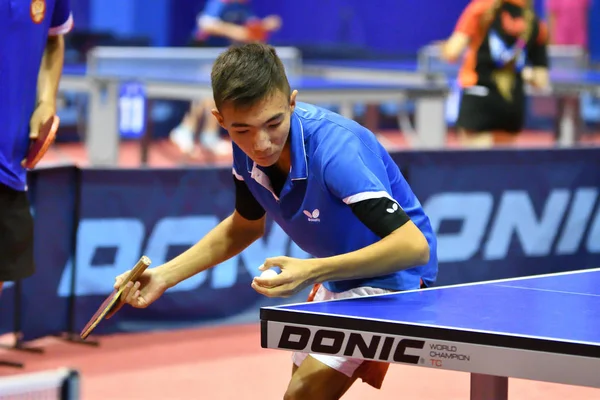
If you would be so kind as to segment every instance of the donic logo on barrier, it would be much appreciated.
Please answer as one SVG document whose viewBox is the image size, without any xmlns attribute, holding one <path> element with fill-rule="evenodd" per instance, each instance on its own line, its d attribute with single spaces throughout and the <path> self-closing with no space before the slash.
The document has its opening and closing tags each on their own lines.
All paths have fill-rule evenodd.
<svg viewBox="0 0 600 400">
<path fill-rule="evenodd" d="M 479 253 L 484 260 L 499 260 L 507 257 L 511 241 L 516 238 L 522 249 L 524 257 L 541 257 L 553 255 L 572 255 L 580 252 L 593 253 L 600 253 L 600 207 L 596 205 L 599 191 L 595 188 L 580 188 L 576 190 L 556 189 L 550 191 L 540 212 L 536 212 L 530 196 L 525 190 L 504 191 L 501 196 L 495 197 L 489 192 L 469 192 L 441 193 L 431 196 L 423 206 L 430 219 L 434 230 L 438 232 L 443 221 L 460 221 L 460 231 L 451 233 L 438 233 L 438 257 L 440 262 L 460 262 L 470 260 Z"/>
<path fill-rule="evenodd" d="M 215 216 L 201 216 L 167 217 L 158 221 L 151 230 L 147 231 L 141 220 L 130 218 L 85 219 L 80 222 L 78 233 L 78 240 L 76 286 L 76 295 L 104 295 L 111 287 L 114 277 L 123 272 L 127 266 L 133 266 L 142 254 L 146 255 L 153 261 L 153 266 L 157 266 L 167 261 L 169 248 L 173 246 L 190 247 L 221 221 Z M 285 255 L 297 258 L 309 258 L 308 254 L 291 241 L 278 225 L 273 224 L 269 232 L 263 238 L 256 241 L 240 254 L 210 270 L 202 272 L 170 289 L 169 292 L 186 291 L 194 290 L 203 285 L 208 285 L 214 289 L 225 289 L 233 286 L 238 278 L 238 264 L 240 260 L 251 276 L 259 275 L 258 268 L 268 256 Z M 69 296 L 72 263 L 69 259 L 62 275 L 58 291 L 60 297 Z M 96 251 L 105 248 L 114 249 L 115 256 L 109 265 L 98 265 L 93 262 Z M 106 281 L 110 284 L 98 284 Z"/>
<path fill-rule="evenodd" d="M 575 190 L 559 189 L 551 190 L 538 213 L 527 191 L 506 191 L 497 197 L 487 192 L 462 192 L 434 194 L 423 205 L 438 236 L 438 258 L 440 262 L 464 262 L 479 256 L 484 260 L 498 260 L 507 258 L 510 246 L 514 239 L 519 243 L 524 257 L 542 257 L 583 253 L 600 253 L 600 209 L 597 205 L 599 191 L 594 188 L 582 188 Z M 105 295 L 110 286 L 98 282 L 110 282 L 127 266 L 134 265 L 141 254 L 148 255 L 156 266 L 167 261 L 169 249 L 174 246 L 188 247 L 194 244 L 220 221 L 216 216 L 201 215 L 197 216 L 166 217 L 158 221 L 152 229 L 147 229 L 141 220 L 132 218 L 83 219 L 78 230 L 78 269 L 76 287 L 76 295 Z M 310 257 L 290 240 L 278 225 L 273 224 L 268 234 L 237 256 L 209 271 L 201 273 L 179 284 L 169 291 L 190 291 L 207 284 L 212 289 L 224 289 L 232 287 L 238 280 L 237 267 L 240 260 L 251 276 L 257 275 L 257 268 L 267 257 L 281 255 L 302 258 Z M 97 249 L 110 248 L 117 250 L 110 265 L 96 265 L 92 262 Z M 72 265 L 70 260 L 65 267 L 58 290 L 60 296 L 68 296 L 70 289 L 69 283 Z M 460 228 L 457 232 L 445 233 L 439 231 L 442 223 L 449 220 L 460 221 Z"/>
</svg>

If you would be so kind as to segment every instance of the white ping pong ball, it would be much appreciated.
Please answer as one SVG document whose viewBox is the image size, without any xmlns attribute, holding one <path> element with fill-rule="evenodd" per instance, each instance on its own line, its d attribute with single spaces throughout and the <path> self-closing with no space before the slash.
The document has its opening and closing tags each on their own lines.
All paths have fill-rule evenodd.
<svg viewBox="0 0 600 400">
<path fill-rule="evenodd" d="M 278 274 L 275 270 L 271 269 L 267 269 L 261 273 L 260 278 L 266 278 L 268 279 L 277 276 Z"/>
</svg>

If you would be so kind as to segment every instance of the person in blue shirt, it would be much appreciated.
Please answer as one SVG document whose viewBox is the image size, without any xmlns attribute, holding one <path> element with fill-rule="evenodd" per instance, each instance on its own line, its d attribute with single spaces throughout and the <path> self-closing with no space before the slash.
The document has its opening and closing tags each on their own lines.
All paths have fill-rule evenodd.
<svg viewBox="0 0 600 400">
<path fill-rule="evenodd" d="M 226 47 L 235 43 L 244 43 L 253 40 L 262 39 L 254 37 L 251 29 L 249 29 L 252 23 L 256 23 L 260 24 L 266 33 L 274 32 L 281 27 L 281 19 L 275 15 L 270 15 L 260 19 L 255 13 L 252 7 L 250 0 L 209 0 L 206 4 L 202 12 L 197 16 L 197 29 L 195 37 L 197 46 L 220 47 Z"/>
<path fill-rule="evenodd" d="M 267 213 L 298 246 L 315 257 L 306 260 L 276 255 L 264 261 L 261 270 L 277 267 L 282 271 L 274 277 L 254 278 L 251 285 L 257 292 L 270 297 L 288 297 L 306 288 L 312 288 L 311 299 L 322 300 L 360 296 L 415 289 L 433 285 L 437 276 L 437 243 L 430 222 L 419 201 L 389 154 L 368 129 L 333 112 L 296 100 L 298 92 L 291 90 L 284 68 L 273 47 L 258 43 L 233 46 L 219 56 L 212 69 L 212 85 L 216 108 L 212 111 L 222 127 L 228 131 L 233 143 L 233 179 L 236 191 L 235 210 L 194 246 L 165 264 L 146 270 L 138 281 L 128 283 L 121 302 L 140 308 L 147 307 L 169 288 L 238 254 L 264 234 Z M 342 357 L 295 353 L 293 357 L 293 372 L 284 399 L 339 399 L 358 378 L 379 389 L 389 364 Z M 120 285 L 126 273 L 116 278 L 115 287 Z"/>
<path fill-rule="evenodd" d="M 250 0 L 208 0 L 203 10 L 197 17 L 197 28 L 193 43 L 193 47 L 226 47 L 234 43 L 243 43 L 266 40 L 266 35 L 279 29 L 281 25 L 281 19 L 275 15 L 270 15 L 260 19 L 255 15 Z M 210 111 L 214 106 L 212 99 L 198 99 L 192 103 L 189 110 L 184 116 L 180 124 L 173 129 L 170 134 L 170 140 L 185 154 L 194 154 L 194 138 L 200 123 L 204 119 L 202 131 L 200 133 L 200 142 L 204 148 L 219 156 L 230 152 L 231 147 L 228 142 L 220 139 L 218 122 L 211 116 Z M 261 27 L 265 34 L 256 36 L 252 27 L 257 25 Z"/>
<path fill-rule="evenodd" d="M 33 253 L 33 220 L 27 195 L 27 174 L 21 164 L 25 157 L 31 141 L 36 139 L 41 125 L 56 113 L 56 95 L 62 71 L 64 55 L 64 36 L 74 25 L 68 0 L 24 0 L 6 2 L 0 8 L 0 54 L 5 55 L 0 62 L 0 117 L 3 126 L 0 142 L 0 253 L 2 260 L 0 264 L 0 291 L 4 282 L 27 278 L 35 272 Z"/>
</svg>

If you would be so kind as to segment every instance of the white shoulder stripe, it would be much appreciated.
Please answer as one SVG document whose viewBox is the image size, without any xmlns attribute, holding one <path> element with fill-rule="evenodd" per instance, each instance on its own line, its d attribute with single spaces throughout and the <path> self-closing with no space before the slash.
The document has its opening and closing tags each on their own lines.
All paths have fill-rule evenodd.
<svg viewBox="0 0 600 400">
<path fill-rule="evenodd" d="M 378 191 L 376 192 L 366 192 L 358 193 L 354 195 L 347 197 L 343 199 L 344 203 L 349 204 L 353 204 L 362 201 L 370 199 L 385 198 L 395 201 L 390 194 L 385 191 Z"/>
<path fill-rule="evenodd" d="M 236 172 L 235 168 L 232 168 L 232 172 L 235 178 L 241 181 L 245 180 L 244 179 L 243 177 Z"/>
<path fill-rule="evenodd" d="M 73 16 L 71 12 L 68 18 L 62 25 L 55 27 L 50 28 L 49 31 L 49 35 L 52 36 L 63 35 L 71 31 L 72 28 L 74 24 Z"/>
</svg>

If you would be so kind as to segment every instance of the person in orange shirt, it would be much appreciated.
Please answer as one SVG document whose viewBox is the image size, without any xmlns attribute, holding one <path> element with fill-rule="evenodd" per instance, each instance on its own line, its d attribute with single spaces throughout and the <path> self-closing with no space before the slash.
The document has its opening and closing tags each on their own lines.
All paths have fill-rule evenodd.
<svg viewBox="0 0 600 400">
<path fill-rule="evenodd" d="M 442 57 L 449 62 L 456 62 L 464 52 L 464 57 L 459 71 L 458 80 L 461 91 L 459 112 L 457 126 L 462 144 L 471 147 L 490 147 L 496 144 L 504 144 L 512 142 L 523 127 L 525 116 L 525 83 L 537 88 L 543 88 L 549 85 L 547 44 L 548 36 L 546 25 L 534 13 L 530 0 L 473 0 L 463 12 L 451 36 L 442 46 Z"/>
</svg>

